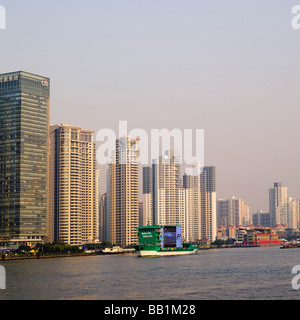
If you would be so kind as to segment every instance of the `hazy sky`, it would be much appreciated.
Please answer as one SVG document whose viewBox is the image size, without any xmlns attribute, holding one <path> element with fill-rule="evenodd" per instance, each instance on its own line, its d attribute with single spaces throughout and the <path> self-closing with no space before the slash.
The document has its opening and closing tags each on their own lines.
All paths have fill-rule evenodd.
<svg viewBox="0 0 300 320">
<path fill-rule="evenodd" d="M 0 0 L 0 4 L 7 8 L 7 31 L 0 30 L 0 73 L 21 70 L 51 77 L 51 124 L 66 123 L 97 131 L 103 128 L 117 129 L 120 120 L 128 120 L 129 130 L 136 128 L 151 129 L 205 129 L 205 165 L 215 165 L 217 178 L 217 197 L 224 198 L 234 195 L 248 201 L 252 212 L 260 209 L 268 211 L 268 190 L 276 180 L 288 187 L 290 196 L 300 197 L 300 30 L 296 31 L 291 27 L 292 7 L 300 1 L 278 0 L 121 0 L 49 1 L 33 0 Z"/>
</svg>

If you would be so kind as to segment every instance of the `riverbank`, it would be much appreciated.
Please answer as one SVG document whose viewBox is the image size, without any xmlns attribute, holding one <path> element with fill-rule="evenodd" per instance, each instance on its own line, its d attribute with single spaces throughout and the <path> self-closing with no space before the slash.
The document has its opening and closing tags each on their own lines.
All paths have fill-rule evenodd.
<svg viewBox="0 0 300 320">
<path fill-rule="evenodd" d="M 46 259 L 57 258 L 76 257 L 84 257 L 99 256 L 99 255 L 103 256 L 120 255 L 129 256 L 136 255 L 136 254 L 131 252 L 129 253 L 125 252 L 127 253 L 90 253 L 72 254 L 52 255 L 40 255 L 20 256 L 8 256 L 4 258 L 2 257 L 0 261 L 1 262 L 6 261 L 19 260 L 38 259 Z"/>
<path fill-rule="evenodd" d="M 80 254 L 72 254 L 54 255 L 40 255 L 22 256 L 13 256 L 15 257 L 10 256 L 2 258 L 1 257 L 1 261 L 19 260 L 36 259 L 43 259 L 56 258 L 75 257 L 91 256 L 95 256 L 97 254 L 89 254 L 84 253 Z"/>
<path fill-rule="evenodd" d="M 116 252 L 108 250 L 108 251 L 93 252 L 89 252 L 62 254 L 54 254 L 42 255 L 34 254 L 23 256 L 0 256 L 0 262 L 3 261 L 21 260 L 34 259 L 47 259 L 56 258 L 77 257 L 83 257 L 100 256 L 98 255 L 105 256 L 110 256 L 114 255 L 123 256 L 129 256 L 136 255 L 136 253 L 131 251 L 128 251 Z M 236 246 L 230 245 L 218 246 L 213 245 L 209 246 L 201 246 L 198 251 L 207 250 L 219 249 L 242 248 L 266 247 L 270 247 L 268 246 Z M 278 245 L 273 245 L 273 247 L 278 247 L 280 246 Z M 286 248 L 295 248 L 295 246 L 293 247 L 284 247 Z"/>
</svg>

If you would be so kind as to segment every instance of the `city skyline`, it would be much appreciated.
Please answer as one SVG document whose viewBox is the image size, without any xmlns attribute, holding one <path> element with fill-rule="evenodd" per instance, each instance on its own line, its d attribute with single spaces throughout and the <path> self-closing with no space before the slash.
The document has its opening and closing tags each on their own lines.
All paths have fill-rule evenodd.
<svg viewBox="0 0 300 320">
<path fill-rule="evenodd" d="M 35 0 L 26 2 L 2 0 L 7 12 L 7 29 L 0 32 L 1 41 L 6 50 L 1 52 L 0 68 L 2 73 L 20 69 L 35 73 L 47 74 L 52 80 L 50 124 L 67 123 L 97 131 L 105 127 L 116 129 L 119 120 L 127 120 L 130 127 L 179 129 L 188 128 L 200 128 L 205 130 L 205 165 L 216 165 L 218 172 L 217 196 L 224 198 L 234 196 L 244 199 L 250 204 L 252 212 L 260 210 L 268 211 L 268 199 L 265 195 L 273 182 L 280 181 L 289 187 L 289 192 L 294 198 L 299 198 L 299 184 L 295 177 L 299 177 L 297 138 L 299 134 L 296 121 L 299 110 L 297 103 L 299 99 L 297 58 L 299 50 L 299 33 L 291 28 L 291 3 L 269 1 L 241 4 L 237 1 L 206 3 L 191 1 L 186 6 L 180 1 L 165 2 L 109 4 L 92 0 L 81 5 L 67 1 L 55 7 L 55 1 L 50 4 L 37 4 Z M 36 30 L 35 25 L 48 19 L 57 13 L 56 23 Z M 33 34 L 27 44 L 23 39 L 25 32 Z M 82 57 L 87 57 L 81 65 L 77 63 Z M 105 185 L 100 185 L 100 190 L 105 191 Z M 66 14 L 71 9 L 72 15 Z"/>
<path fill-rule="evenodd" d="M 98 300 L 97 313 L 106 316 L 123 316 L 147 318 L 151 316 L 200 316 L 204 311 L 196 300 L 294 300 L 299 298 L 300 198 L 300 151 L 299 147 L 300 89 L 300 0 L 254 0 L 246 2 L 239 0 L 122 0 L 112 1 L 98 0 L 76 1 L 0 0 L 0 293 L 0 300 Z"/>
<path fill-rule="evenodd" d="M 50 189 L 56 190 L 54 186 L 58 183 L 54 182 L 54 176 L 56 180 L 59 175 L 56 174 L 54 175 L 54 168 L 57 167 L 58 163 L 55 164 L 54 159 L 58 159 L 61 158 L 62 167 L 65 167 L 64 162 L 67 164 L 71 158 L 71 164 L 73 163 L 68 170 L 73 171 L 72 165 L 76 170 L 71 174 L 73 181 L 71 185 L 73 189 L 68 197 L 71 197 L 62 201 L 65 201 L 65 203 L 71 203 L 71 212 L 77 206 L 79 209 L 78 200 L 74 198 L 74 194 L 79 194 L 82 186 L 78 184 L 78 169 L 80 166 L 89 165 L 86 168 L 82 170 L 88 172 L 85 178 L 82 179 L 89 179 L 91 165 L 93 167 L 93 172 L 92 175 L 96 175 L 92 179 L 94 181 L 89 186 L 83 186 L 83 189 L 90 190 L 91 186 L 95 190 L 92 192 L 93 195 L 84 193 L 85 191 L 80 196 L 85 197 L 91 202 L 91 208 L 90 205 L 86 206 L 84 200 L 82 204 L 80 204 L 80 209 L 82 205 L 82 211 L 90 212 L 84 218 L 84 214 L 80 214 L 80 219 L 78 220 L 79 215 L 69 226 L 74 229 L 71 231 L 74 236 L 74 230 L 79 231 L 73 241 L 70 238 L 70 232 L 69 235 L 65 233 L 65 240 L 62 240 L 62 238 L 54 235 L 58 230 L 55 231 L 55 223 L 54 223 L 54 232 L 50 230 L 49 232 L 49 225 L 51 225 L 51 230 L 53 226 L 52 225 L 55 220 L 55 216 L 60 217 L 61 213 L 56 213 L 51 209 L 58 207 L 57 205 L 52 205 L 49 213 L 50 215 L 47 217 L 47 236 L 51 235 L 49 239 L 61 242 L 72 243 L 79 243 L 83 241 L 77 240 L 86 237 L 86 240 L 82 242 L 85 242 L 90 239 L 92 242 L 98 239 L 99 209 L 98 208 L 101 192 L 98 192 L 98 178 L 95 178 L 96 176 L 98 177 L 95 143 L 93 141 L 94 132 L 89 130 L 84 130 L 78 127 L 70 126 L 70 125 L 52 125 L 49 128 L 50 136 L 48 138 L 50 142 L 48 147 L 45 145 L 46 150 L 50 151 L 49 167 L 50 168 L 49 177 L 51 177 L 50 184 L 52 186 Z M 189 214 L 193 214 L 186 211 L 190 204 L 186 207 L 185 201 L 189 201 L 187 194 L 184 193 L 182 187 L 187 181 L 185 178 L 187 177 L 186 174 L 182 175 L 180 155 L 173 150 L 166 151 L 165 155 L 159 157 L 159 163 L 162 163 L 164 168 L 163 171 L 171 171 L 167 175 L 169 180 L 171 172 L 174 172 L 174 182 L 168 182 L 167 185 L 173 185 L 178 191 L 181 196 L 178 197 L 174 195 L 170 197 L 178 200 L 169 205 L 170 212 L 173 212 L 173 210 L 179 210 L 178 213 L 171 217 L 171 220 L 165 222 L 165 218 L 161 221 L 158 218 L 155 218 L 158 212 L 157 209 L 153 211 L 153 221 L 157 224 L 167 223 L 170 224 L 172 219 L 172 223 L 178 224 L 183 226 L 183 234 L 188 234 L 193 231 L 185 231 L 186 226 L 189 225 Z M 270 223 L 269 226 L 281 225 L 281 224 L 293 226 L 293 229 L 298 227 L 299 217 L 299 199 L 296 199 L 288 195 L 288 187 L 281 188 L 281 182 L 274 182 L 274 188 L 269 189 L 269 215 Z M 47 94 L 49 98 L 50 78 L 41 77 L 24 71 L 12 72 L 7 74 L 2 74 L 0 78 L 0 83 L 2 83 L 2 92 L 5 94 L 16 94 L 15 91 L 20 87 L 21 88 L 21 95 L 27 97 L 29 92 L 43 95 Z M 128 160 L 130 164 L 134 160 L 134 163 L 139 167 L 137 154 L 140 154 L 138 144 L 140 142 L 140 138 L 124 137 L 116 140 L 116 149 L 112 156 L 113 162 L 108 167 L 111 168 L 115 160 L 117 164 L 119 162 L 125 166 Z M 234 213 L 225 212 L 225 216 L 228 215 L 228 223 L 218 223 L 218 225 L 250 225 L 250 217 L 252 214 L 250 214 L 249 208 L 247 203 L 248 210 L 247 211 L 246 216 L 243 213 L 236 213 L 236 218 L 233 219 L 244 219 L 246 217 L 246 221 L 236 220 L 240 222 L 232 223 L 230 216 Z M 151 188 L 151 185 L 145 186 L 145 174 L 143 178 L 143 184 L 135 184 L 136 194 L 134 198 L 136 198 L 136 207 L 138 206 L 139 200 L 141 194 L 138 193 L 143 186 L 143 201 L 145 200 L 144 196 L 145 194 L 144 189 L 147 189 Z M 216 220 L 219 219 L 219 213 L 216 208 L 207 210 L 213 210 L 209 215 L 215 219 L 215 227 L 212 230 L 216 230 Z M 61 155 L 58 154 L 62 151 L 57 152 L 56 150 L 60 150 L 59 143 L 57 142 L 61 140 L 63 145 L 67 146 L 68 152 L 71 152 L 69 156 L 66 152 L 61 153 Z M 195 195 L 191 198 L 192 201 L 199 201 L 195 199 L 201 195 L 202 198 L 207 191 L 202 191 L 207 188 L 205 186 L 203 190 L 201 185 L 201 190 L 196 191 L 196 198 Z M 215 189 L 216 189 L 215 174 L 214 172 L 208 186 L 210 188 L 212 183 L 212 190 L 215 193 Z M 203 201 L 198 202 L 201 205 L 201 209 L 196 208 L 195 213 L 200 210 L 202 215 L 207 209 L 203 207 Z M 47 97 L 47 103 L 44 103 L 44 105 L 47 105 L 47 115 L 45 123 L 48 126 L 49 101 Z M 160 171 L 156 169 L 154 170 L 155 166 L 158 164 L 158 159 L 153 160 L 152 168 L 153 172 Z M 120 172 L 121 175 L 118 177 L 118 172 L 116 178 L 113 178 L 115 180 L 114 184 L 117 186 L 119 182 L 116 184 L 123 174 L 123 169 Z M 104 191 L 110 193 L 108 185 L 111 178 L 111 173 L 108 175 L 108 179 L 105 182 L 108 188 Z M 81 224 L 84 225 L 84 219 L 87 221 L 90 226 L 86 228 L 83 226 L 81 230 Z M 216 194 L 212 203 L 217 202 L 215 204 L 225 200 L 217 199 Z M 132 242 L 130 239 L 127 243 L 125 240 L 117 241 L 117 243 L 128 244 Z M 58 199 L 61 197 L 51 192 L 51 198 Z M 36 102 L 41 103 L 46 99 L 40 96 Z M 197 172 L 199 174 L 199 167 L 197 165 L 193 168 L 197 176 Z M 138 182 L 139 169 L 137 169 L 135 174 Z M 138 220 L 138 209 L 136 208 L 135 219 Z M 205 172 L 209 167 L 205 166 L 202 176 L 205 176 Z M 67 176 L 66 177 L 61 176 L 64 184 L 66 180 L 68 180 Z M 91 234 L 96 231 L 90 231 L 87 229 L 96 230 L 97 234 L 96 236 Z M 80 152 L 82 152 L 83 159 L 79 162 Z M 89 158 L 85 156 L 90 153 L 91 161 L 85 160 Z M 131 150 L 131 140 L 136 142 L 133 143 L 134 149 Z M 58 132 L 59 129 L 62 133 L 60 138 L 59 135 L 54 132 Z M 163 198 L 169 198 L 166 196 L 170 191 L 164 191 L 167 194 L 163 196 Z M 128 193 L 120 190 L 119 195 Z M 147 220 L 150 214 L 145 212 Z M 203 234 L 207 235 L 207 232 L 210 233 L 211 231 L 204 231 Z M 26 101 L 22 102 L 24 104 L 24 111 L 25 111 Z M 80 229 L 79 226 L 76 226 L 76 223 L 80 222 Z M 65 191 L 62 190 L 62 194 L 66 195 Z M 207 201 L 206 196 L 204 198 L 204 203 Z M 168 212 L 163 209 L 164 215 Z M 84 232 L 90 235 L 84 236 Z M 108 217 L 112 214 L 107 212 Z M 146 181 L 149 180 L 149 177 L 146 177 Z M 234 196 L 231 196 L 231 199 L 235 199 Z M 126 185 L 127 177 L 124 181 Z M 148 209 L 152 208 L 152 203 Z M 41 117 L 43 112 L 38 115 Z M 78 215 L 77 208 L 75 213 Z M 130 195 L 130 203 L 132 200 Z M 92 209 L 93 205 L 96 209 Z M 90 142 L 90 147 L 87 147 Z M 240 202 L 243 200 L 237 199 Z M 120 211 L 120 216 L 123 216 Z M 28 141 L 32 143 L 33 140 Z M 92 197 L 94 200 L 90 201 Z M 147 208 L 148 204 L 144 207 Z M 23 81 L 19 83 L 19 80 Z M 6 103 L 3 100 L 2 103 Z M 127 146 L 129 140 L 129 146 Z M 53 217 L 49 220 L 49 217 Z M 138 226 L 138 222 L 135 227 Z M 169 169 L 166 170 L 167 166 Z M 145 167 L 143 169 L 148 169 Z M 119 184 L 121 186 L 123 183 Z M 281 198 L 283 193 L 283 198 Z M 229 210 L 229 205 L 227 210 Z M 22 146 L 25 147 L 25 144 Z M 118 216 L 117 212 L 116 217 Z"/>
</svg>

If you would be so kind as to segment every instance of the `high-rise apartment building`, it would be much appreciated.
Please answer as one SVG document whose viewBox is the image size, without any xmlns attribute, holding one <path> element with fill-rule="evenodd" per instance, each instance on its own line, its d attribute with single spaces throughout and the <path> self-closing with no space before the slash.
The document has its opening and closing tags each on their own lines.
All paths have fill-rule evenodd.
<svg viewBox="0 0 300 320">
<path fill-rule="evenodd" d="M 153 215 L 153 202 L 152 197 L 153 193 L 152 180 L 153 179 L 152 174 L 152 168 L 150 167 L 143 167 L 143 214 L 140 225 L 142 226 L 153 225 L 153 220 L 154 222 Z"/>
<path fill-rule="evenodd" d="M 152 167 L 153 197 L 153 216 L 154 224 L 159 225 L 180 225 L 182 228 L 182 234 L 185 234 L 184 198 L 184 190 L 182 186 L 181 169 L 180 160 L 173 149 L 169 152 L 167 151 L 164 156 L 159 157 L 159 159 L 154 160 Z"/>
<path fill-rule="evenodd" d="M 143 203 L 141 202 L 139 202 L 139 226 L 144 226 L 145 220 L 144 222 L 143 209 Z"/>
<path fill-rule="evenodd" d="M 50 127 L 50 175 L 51 197 L 51 213 L 52 220 L 50 224 L 54 226 L 53 235 L 53 240 L 58 243 L 74 245 L 95 242 L 99 241 L 99 217 L 98 182 L 98 174 L 95 144 L 93 140 L 93 131 L 85 130 L 81 128 L 68 125 L 55 125 Z"/>
<path fill-rule="evenodd" d="M 270 214 L 262 211 L 263 210 L 261 210 L 257 212 L 252 214 L 252 223 L 255 227 L 256 226 L 270 227 Z"/>
<path fill-rule="evenodd" d="M 99 206 L 99 240 L 102 241 L 108 241 L 107 229 L 107 197 L 106 193 L 100 197 Z"/>
<path fill-rule="evenodd" d="M 220 228 L 221 226 L 226 227 L 229 225 L 231 225 L 231 220 L 229 216 L 231 215 L 230 213 L 232 212 L 231 203 L 229 200 L 219 199 L 217 201 L 217 228 Z"/>
<path fill-rule="evenodd" d="M 300 214 L 299 207 L 299 200 L 291 197 L 288 198 L 287 207 L 287 223 L 288 227 L 294 229 L 298 229 L 299 227 L 299 212 Z"/>
<path fill-rule="evenodd" d="M 49 114 L 50 82 L 49 78 L 21 71 L 0 75 L 0 239 L 4 242 L 13 244 L 42 242 L 48 232 L 47 227 L 48 210 L 47 197 L 48 126 Z"/>
<path fill-rule="evenodd" d="M 185 194 L 185 228 L 184 239 L 189 242 L 196 241 L 201 239 L 201 179 L 200 172 L 195 172 L 195 174 L 185 174 L 183 177 L 183 186 Z"/>
<path fill-rule="evenodd" d="M 129 245 L 136 244 L 138 240 L 137 229 L 139 225 L 139 162 L 138 164 L 139 150 L 138 145 L 139 139 L 132 137 L 122 137 L 116 140 L 116 147 L 115 152 L 112 158 L 112 163 L 108 164 L 107 177 L 107 218 L 109 241 L 114 244 L 123 245 Z"/>
<path fill-rule="evenodd" d="M 269 191 L 269 205 L 270 221 L 270 225 L 271 227 L 275 225 L 281 225 L 283 224 L 287 225 L 288 222 L 287 217 L 287 212 L 288 192 L 288 188 L 286 187 L 282 187 L 282 183 L 276 182 L 274 184 L 274 188 L 270 188 Z"/>
<path fill-rule="evenodd" d="M 235 225 L 236 227 L 249 225 L 251 223 L 250 214 L 250 208 L 247 202 L 241 199 L 235 198 L 234 196 L 226 200 L 222 199 L 218 199 L 217 204 L 217 227 L 224 226 L 226 227 L 230 225 Z"/>
<path fill-rule="evenodd" d="M 200 193 L 201 191 L 201 236 L 206 238 L 211 241 L 215 241 L 216 237 L 217 226 L 216 215 L 216 188 L 215 167 L 213 166 L 205 166 L 201 174 L 201 181 L 200 183 L 201 187 Z"/>
<path fill-rule="evenodd" d="M 144 214 L 148 216 L 152 208 L 153 215 L 152 219 L 152 224 L 160 225 L 171 224 L 180 225 L 182 228 L 182 234 L 185 241 L 195 241 L 205 238 L 213 242 L 216 238 L 216 200 L 215 177 L 215 167 L 205 167 L 200 170 L 200 166 L 195 166 L 192 172 L 186 173 L 183 177 L 183 185 L 182 181 L 180 159 L 173 150 L 172 150 L 153 162 L 152 168 L 148 167 L 144 167 L 143 178 L 143 196 Z"/>
</svg>

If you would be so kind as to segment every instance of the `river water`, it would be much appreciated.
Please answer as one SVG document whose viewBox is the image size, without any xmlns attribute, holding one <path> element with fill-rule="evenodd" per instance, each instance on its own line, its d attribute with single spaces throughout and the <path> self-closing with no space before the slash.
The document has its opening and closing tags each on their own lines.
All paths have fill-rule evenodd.
<svg viewBox="0 0 300 320">
<path fill-rule="evenodd" d="M 300 299 L 300 290 L 293 289 L 291 282 L 295 274 L 291 274 L 293 266 L 300 265 L 300 249 L 281 249 L 277 247 L 239 248 L 204 250 L 195 255 L 153 258 L 138 258 L 133 255 L 98 256 L 24 260 L 20 261 L 5 261 L 0 263 L 6 269 L 6 290 L 0 290 L 0 300 L 145 300 L 209 300 L 272 299 L 283 299 L 296 300 Z"/>
</svg>

